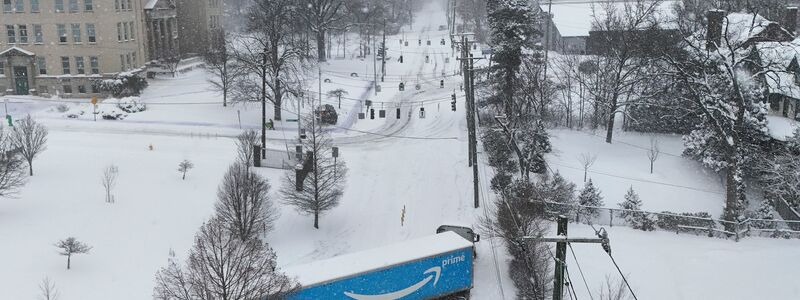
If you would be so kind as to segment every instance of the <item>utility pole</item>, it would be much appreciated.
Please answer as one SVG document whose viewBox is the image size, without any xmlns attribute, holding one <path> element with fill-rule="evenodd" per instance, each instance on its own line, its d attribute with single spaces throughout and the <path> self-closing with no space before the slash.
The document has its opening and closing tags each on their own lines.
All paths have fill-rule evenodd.
<svg viewBox="0 0 800 300">
<path fill-rule="evenodd" d="M 322 103 L 322 75 L 321 68 L 318 64 L 318 70 L 319 78 L 318 82 L 319 86 L 318 88 L 319 104 L 318 108 L 319 107 L 321 108 L 323 104 Z"/>
<path fill-rule="evenodd" d="M 475 106 L 474 91 L 474 64 L 473 60 L 481 58 L 473 58 L 470 53 L 469 46 L 470 42 L 467 38 L 466 34 L 463 34 L 461 44 L 461 54 L 462 58 L 459 59 L 462 63 L 465 95 L 466 99 L 465 104 L 467 117 L 468 131 L 468 166 L 472 167 L 473 175 L 474 208 L 479 208 L 479 183 L 478 174 L 477 151 L 476 114 L 477 110 Z"/>
<path fill-rule="evenodd" d="M 384 82 L 384 79 L 386 71 L 386 54 L 387 56 L 386 49 L 386 19 L 384 19 L 383 24 L 383 35 L 382 50 L 381 48 L 382 54 L 382 73 L 381 82 Z"/>
<path fill-rule="evenodd" d="M 261 90 L 262 94 L 262 123 L 261 121 L 262 135 L 261 139 L 262 153 L 261 158 L 264 159 L 266 155 L 266 93 L 266 81 L 267 73 L 266 75 L 267 61 L 267 55 L 269 49 L 265 48 L 263 53 L 261 70 L 262 72 L 261 76 L 262 82 L 262 86 Z"/>
<path fill-rule="evenodd" d="M 566 266 L 565 262 L 566 258 L 566 249 L 568 243 L 596 243 L 601 244 L 603 248 L 606 252 L 610 253 L 610 242 L 607 235 L 603 229 L 598 234 L 598 238 L 569 238 L 567 234 L 568 220 L 565 216 L 558 216 L 557 237 L 536 237 L 526 236 L 519 238 L 524 241 L 529 240 L 544 242 L 556 242 L 555 273 L 552 300 L 563 300 L 564 279 Z"/>
<path fill-rule="evenodd" d="M 550 25 L 552 21 L 552 0 L 548 0 L 548 9 L 546 29 L 544 61 L 544 72 L 543 81 L 547 81 L 547 73 L 548 63 L 550 40 L 551 32 Z"/>
<path fill-rule="evenodd" d="M 375 37 L 372 38 L 373 46 L 373 54 L 372 52 L 373 60 L 373 69 L 374 79 L 374 83 L 373 90 L 374 88 L 374 93 L 377 97 L 378 92 L 377 89 L 377 69 L 376 65 L 377 61 L 376 62 L 377 49 L 375 45 Z"/>
</svg>

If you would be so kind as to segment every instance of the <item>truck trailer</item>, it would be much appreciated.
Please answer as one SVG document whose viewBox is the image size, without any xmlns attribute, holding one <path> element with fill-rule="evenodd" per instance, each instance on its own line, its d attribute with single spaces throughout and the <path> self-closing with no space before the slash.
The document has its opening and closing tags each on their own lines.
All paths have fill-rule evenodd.
<svg viewBox="0 0 800 300">
<path fill-rule="evenodd" d="M 299 290 L 289 295 L 287 299 L 291 300 L 322 299 L 355 299 L 359 300 L 398 299 L 435 299 L 454 296 L 459 296 L 465 299 L 469 297 L 469 292 L 473 285 L 473 242 L 469 241 L 453 231 L 445 231 L 440 233 L 373 249 L 343 255 L 302 265 L 285 268 L 286 275 L 296 278 L 301 286 Z"/>
</svg>

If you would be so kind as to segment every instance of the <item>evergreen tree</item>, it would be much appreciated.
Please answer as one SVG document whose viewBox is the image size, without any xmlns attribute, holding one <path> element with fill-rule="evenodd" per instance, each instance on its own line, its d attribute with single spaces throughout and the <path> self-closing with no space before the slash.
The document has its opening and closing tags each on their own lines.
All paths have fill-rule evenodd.
<svg viewBox="0 0 800 300">
<path fill-rule="evenodd" d="M 487 0 L 488 19 L 490 31 L 490 38 L 493 52 L 492 59 L 493 63 L 491 70 L 493 77 L 497 79 L 495 88 L 497 93 L 488 99 L 496 104 L 502 103 L 504 114 L 513 121 L 514 117 L 514 102 L 515 88 L 514 84 L 523 58 L 523 50 L 533 48 L 535 40 L 540 34 L 536 25 L 537 17 L 528 0 Z"/>
<path fill-rule="evenodd" d="M 574 211 L 575 197 L 575 184 L 567 180 L 557 172 L 550 179 L 544 180 L 537 186 L 540 199 L 541 199 L 547 202 L 548 211 L 553 212 L 559 215 L 572 216 Z"/>
<path fill-rule="evenodd" d="M 619 213 L 619 215 L 624 218 L 627 224 L 636 229 L 639 229 L 647 231 L 651 231 L 655 229 L 655 220 L 652 219 L 646 214 L 641 211 L 642 202 L 639 197 L 633 189 L 633 187 L 630 187 L 625 196 L 624 195 L 625 201 L 619 204 L 620 208 L 627 210 Z"/>
<path fill-rule="evenodd" d="M 534 128 L 523 128 L 520 135 L 520 139 L 523 144 L 522 151 L 526 157 L 525 159 L 528 163 L 529 172 L 540 174 L 546 172 L 547 166 L 543 155 L 552 151 L 552 147 L 549 140 L 549 136 L 544 127 L 543 122 L 537 121 Z"/>
<path fill-rule="evenodd" d="M 604 206 L 603 198 L 601 195 L 600 191 L 596 188 L 591 179 L 589 179 L 578 197 L 578 204 L 582 206 L 587 206 L 600 207 Z M 587 222 L 591 222 L 591 220 L 599 216 L 599 210 L 595 208 L 591 208 L 581 207 L 579 211 L 579 217 Z"/>
</svg>

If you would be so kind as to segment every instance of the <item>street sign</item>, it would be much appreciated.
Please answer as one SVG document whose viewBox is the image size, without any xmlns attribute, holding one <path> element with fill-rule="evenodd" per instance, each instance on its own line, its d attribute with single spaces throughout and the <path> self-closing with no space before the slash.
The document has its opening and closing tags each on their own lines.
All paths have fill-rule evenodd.
<svg viewBox="0 0 800 300">
<path fill-rule="evenodd" d="M 93 96 L 91 100 L 91 102 L 94 106 L 95 105 L 99 102 L 98 101 L 96 96 Z"/>
</svg>

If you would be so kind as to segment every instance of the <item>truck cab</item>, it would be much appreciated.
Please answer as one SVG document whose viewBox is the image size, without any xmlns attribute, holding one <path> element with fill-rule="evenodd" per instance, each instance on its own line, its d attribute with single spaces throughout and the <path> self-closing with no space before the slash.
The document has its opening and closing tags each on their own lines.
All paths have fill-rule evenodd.
<svg viewBox="0 0 800 300">
<path fill-rule="evenodd" d="M 462 237 L 473 244 L 473 259 L 477 259 L 477 252 L 474 244 L 480 241 L 480 235 L 475 233 L 471 227 L 454 225 L 442 225 L 437 228 L 436 233 L 438 234 L 443 232 L 450 231 L 455 233 Z"/>
</svg>

